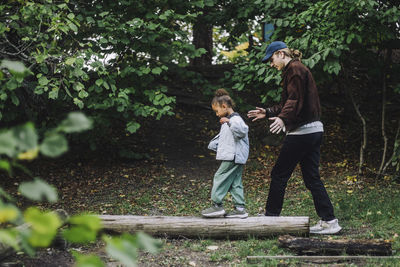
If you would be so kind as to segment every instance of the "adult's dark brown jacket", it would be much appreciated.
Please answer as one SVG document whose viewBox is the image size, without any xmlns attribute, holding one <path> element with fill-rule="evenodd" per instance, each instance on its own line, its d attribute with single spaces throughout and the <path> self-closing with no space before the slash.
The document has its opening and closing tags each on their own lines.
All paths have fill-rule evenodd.
<svg viewBox="0 0 400 267">
<path fill-rule="evenodd" d="M 278 117 L 282 119 L 285 124 L 286 130 L 289 131 L 293 130 L 301 126 L 311 122 L 320 120 L 321 110 L 319 98 L 316 85 L 310 70 L 297 59 L 293 59 L 283 68 L 282 77 L 283 90 L 281 96 L 281 101 L 279 104 L 266 109 L 268 117 Z"/>
</svg>

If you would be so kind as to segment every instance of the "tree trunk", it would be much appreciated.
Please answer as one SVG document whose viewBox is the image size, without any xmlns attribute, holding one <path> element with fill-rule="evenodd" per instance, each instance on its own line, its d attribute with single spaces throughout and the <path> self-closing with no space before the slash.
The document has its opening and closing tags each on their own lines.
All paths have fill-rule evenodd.
<svg viewBox="0 0 400 267">
<path fill-rule="evenodd" d="M 346 94 L 348 95 L 357 114 L 361 121 L 362 125 L 362 137 L 360 149 L 359 158 L 358 177 L 362 174 L 364 164 L 365 152 L 367 145 L 367 128 L 366 121 L 361 112 L 359 108 L 359 106 L 356 102 L 354 98 L 353 93 L 350 87 L 351 85 L 349 82 L 349 78 L 347 72 L 346 73 L 343 63 L 342 65 L 342 69 L 345 74 L 345 81 L 344 86 Z"/>
<path fill-rule="evenodd" d="M 142 231 L 154 236 L 183 237 L 192 237 L 196 238 L 200 237 L 221 238 L 246 238 L 250 236 L 257 237 L 263 237 L 283 234 L 281 233 L 307 236 L 309 233 L 309 217 L 268 217 L 264 216 L 256 217 L 251 217 L 244 219 L 213 218 L 189 217 L 167 216 L 130 216 L 108 215 L 99 216 L 102 220 L 104 230 L 118 233 L 127 232 L 133 233 L 138 231 Z"/>
<path fill-rule="evenodd" d="M 390 242 L 371 240 L 324 240 L 309 238 L 299 238 L 287 235 L 281 236 L 278 239 L 280 247 L 287 248 L 296 251 L 300 255 L 340 255 L 344 253 L 348 255 L 370 255 L 387 256 L 392 255 L 392 248 Z"/>
<path fill-rule="evenodd" d="M 191 64 L 195 66 L 204 65 L 212 65 L 213 47 L 213 39 L 212 35 L 213 31 L 213 25 L 207 22 L 205 18 L 208 12 L 206 8 L 205 8 L 202 15 L 196 18 L 198 19 L 193 26 L 193 43 L 196 49 L 204 48 L 207 52 L 199 57 L 193 58 Z"/>
<path fill-rule="evenodd" d="M 399 119 L 398 124 L 395 136 L 394 138 L 393 151 L 391 156 L 386 163 L 382 171 L 382 173 L 385 173 L 387 168 L 389 167 L 389 166 L 396 154 L 396 141 L 398 140 L 400 132 L 400 121 Z"/>
<path fill-rule="evenodd" d="M 376 179 L 378 179 L 383 173 L 386 157 L 388 146 L 388 138 L 386 134 L 385 128 L 386 112 L 386 104 L 387 84 L 386 80 L 387 70 L 387 66 L 389 66 L 390 65 L 391 57 L 392 52 L 390 48 L 386 50 L 386 55 L 384 55 L 384 64 L 382 78 L 382 111 L 381 124 L 381 128 L 382 136 L 384 141 L 384 145 L 383 150 L 381 162 L 377 175 Z"/>
</svg>

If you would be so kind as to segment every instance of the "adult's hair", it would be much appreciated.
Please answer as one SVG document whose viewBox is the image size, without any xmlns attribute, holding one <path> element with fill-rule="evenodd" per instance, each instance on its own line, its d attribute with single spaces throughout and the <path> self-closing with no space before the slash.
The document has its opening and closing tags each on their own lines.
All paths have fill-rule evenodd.
<svg viewBox="0 0 400 267">
<path fill-rule="evenodd" d="M 225 104 L 229 107 L 233 108 L 235 104 L 234 102 L 229 95 L 229 94 L 225 89 L 221 88 L 216 90 L 214 98 L 212 100 L 211 105 L 217 105 L 222 106 L 220 105 Z"/>
<path fill-rule="evenodd" d="M 281 49 L 275 52 L 275 53 L 282 52 L 287 56 L 292 58 L 301 60 L 302 56 L 302 53 L 298 50 L 288 48 L 285 48 Z"/>
</svg>

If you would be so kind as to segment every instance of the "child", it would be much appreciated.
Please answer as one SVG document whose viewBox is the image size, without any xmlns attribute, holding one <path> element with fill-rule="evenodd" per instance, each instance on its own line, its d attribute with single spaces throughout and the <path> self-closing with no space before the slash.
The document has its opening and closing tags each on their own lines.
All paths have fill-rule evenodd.
<svg viewBox="0 0 400 267">
<path fill-rule="evenodd" d="M 248 215 L 245 209 L 245 205 L 242 181 L 242 175 L 243 169 L 249 154 L 248 127 L 238 113 L 234 112 L 233 108 L 234 104 L 226 90 L 219 88 L 216 92 L 211 104 L 212 108 L 220 119 L 221 126 L 220 133 L 212 139 L 208 147 L 210 149 L 216 151 L 216 159 L 222 161 L 220 166 L 214 176 L 213 185 L 211 196 L 213 203 L 212 207 L 202 211 L 203 217 L 217 217 L 224 216 L 228 218 L 247 218 Z M 222 204 L 223 199 L 230 191 L 235 205 L 235 210 L 226 214 Z"/>
</svg>

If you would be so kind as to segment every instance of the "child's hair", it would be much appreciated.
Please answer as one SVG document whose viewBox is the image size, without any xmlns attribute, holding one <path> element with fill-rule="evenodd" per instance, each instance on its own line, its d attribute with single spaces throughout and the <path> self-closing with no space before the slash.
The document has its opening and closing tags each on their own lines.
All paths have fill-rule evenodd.
<svg viewBox="0 0 400 267">
<path fill-rule="evenodd" d="M 217 103 L 220 107 L 222 104 L 226 104 L 229 107 L 233 108 L 235 104 L 234 102 L 229 95 L 229 94 L 225 89 L 221 88 L 216 90 L 214 98 L 212 100 L 211 105 L 217 105 Z"/>
<path fill-rule="evenodd" d="M 286 56 L 300 60 L 301 60 L 302 56 L 302 53 L 298 50 L 286 48 L 282 48 L 284 49 L 281 49 L 275 52 L 276 54 L 279 51 L 284 53 Z"/>
</svg>

